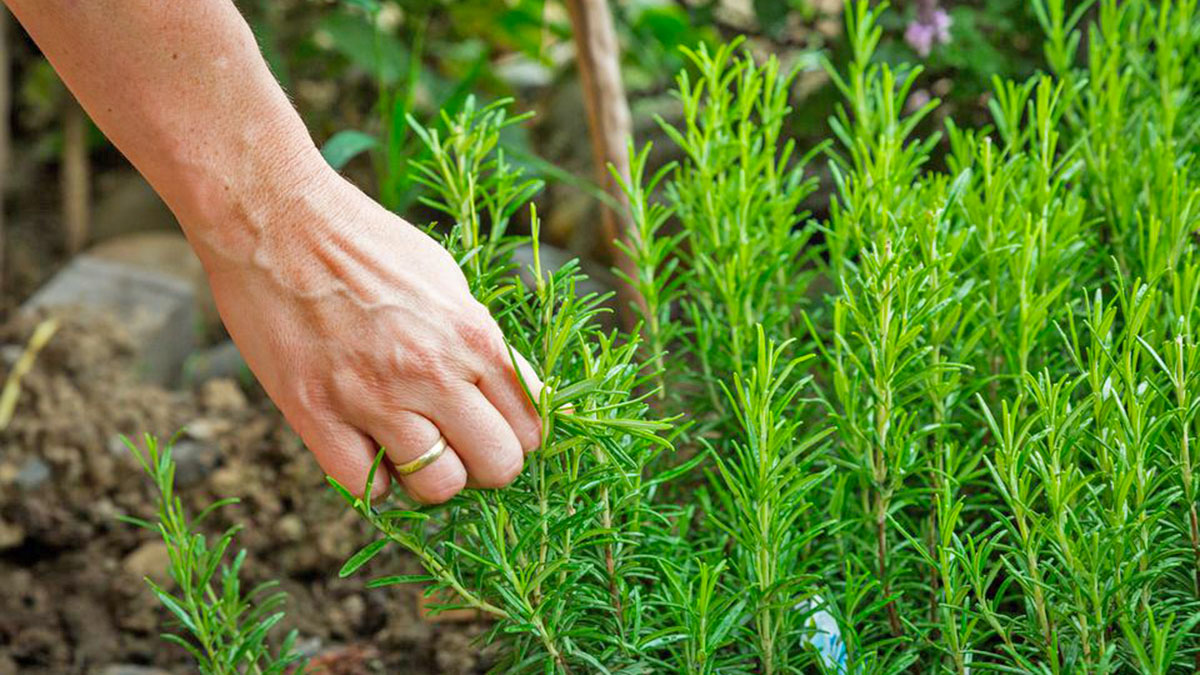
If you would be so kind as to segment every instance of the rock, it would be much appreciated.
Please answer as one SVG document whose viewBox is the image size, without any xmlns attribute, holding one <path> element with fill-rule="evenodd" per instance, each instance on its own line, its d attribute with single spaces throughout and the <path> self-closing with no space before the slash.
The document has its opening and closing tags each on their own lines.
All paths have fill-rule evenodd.
<svg viewBox="0 0 1200 675">
<path fill-rule="evenodd" d="M 151 541 L 143 544 L 124 558 L 122 566 L 125 571 L 139 579 L 148 578 L 160 585 L 166 585 L 171 581 L 168 569 L 171 563 L 167 545 L 161 541 Z"/>
<path fill-rule="evenodd" d="M 199 395 L 201 404 L 207 412 L 235 412 L 244 409 L 248 404 L 247 400 L 239 385 L 232 379 L 214 379 L 206 382 L 201 386 Z"/>
<path fill-rule="evenodd" d="M 309 658 L 313 657 L 320 653 L 323 647 L 323 641 L 318 637 L 299 638 L 294 646 L 297 653 Z"/>
<path fill-rule="evenodd" d="M 171 675 L 168 671 L 154 667 L 131 664 L 113 664 L 92 671 L 93 675 Z"/>
<path fill-rule="evenodd" d="M 281 537 L 286 541 L 297 542 L 302 540 L 306 530 L 303 520 L 297 515 L 293 513 L 289 513 L 280 518 L 277 524 L 277 528 Z"/>
<path fill-rule="evenodd" d="M 25 346 L 18 344 L 6 344 L 0 347 L 0 359 L 6 367 L 11 368 L 16 364 L 25 351 Z"/>
<path fill-rule="evenodd" d="M 21 468 L 15 477 L 14 481 L 16 485 L 26 490 L 33 490 L 40 486 L 50 477 L 51 471 L 49 466 L 40 457 L 30 457 Z"/>
<path fill-rule="evenodd" d="M 250 372 L 248 367 L 235 344 L 230 339 L 192 355 L 186 365 L 186 380 L 191 383 L 201 383 L 218 378 L 242 379 L 249 376 Z"/>
<path fill-rule="evenodd" d="M 18 524 L 9 522 L 0 518 L 0 551 L 19 547 L 25 541 L 26 533 L 24 529 Z"/>
<path fill-rule="evenodd" d="M 132 455 L 131 451 L 125 441 L 125 437 L 121 434 L 113 434 L 107 438 L 106 447 L 111 454 L 119 456 L 123 456 Z"/>
<path fill-rule="evenodd" d="M 145 232 L 121 236 L 106 240 L 89 249 L 86 254 L 97 259 L 123 264 L 173 277 L 190 285 L 193 289 L 197 309 L 207 325 L 215 325 L 219 318 L 203 266 L 187 241 L 178 229 L 165 232 Z"/>
<path fill-rule="evenodd" d="M 361 627 L 366 607 L 364 599 L 358 593 L 347 597 L 341 604 L 341 609 L 346 621 L 345 625 L 355 632 Z"/>
<path fill-rule="evenodd" d="M 498 59 L 493 70 L 494 75 L 508 84 L 514 89 L 521 90 L 534 90 L 547 86 L 553 79 L 554 74 L 549 66 L 542 62 L 524 55 L 518 52 Z"/>
<path fill-rule="evenodd" d="M 250 484 L 246 466 L 240 462 L 234 461 L 214 471 L 210 480 L 210 485 L 216 496 L 220 498 L 245 496 L 246 486 Z"/>
<path fill-rule="evenodd" d="M 216 444 L 211 442 L 186 438 L 176 441 L 172 447 L 172 455 L 176 463 L 175 481 L 179 487 L 188 487 L 202 481 L 217 466 L 220 456 L 219 450 Z"/>
<path fill-rule="evenodd" d="M 19 468 L 11 462 L 6 461 L 4 462 L 0 462 L 0 486 L 8 486 L 14 483 L 19 472 Z"/>
<path fill-rule="evenodd" d="M 84 255 L 74 259 L 22 305 L 21 312 L 28 314 L 41 310 L 90 314 L 112 317 L 129 332 L 140 373 L 150 381 L 170 386 L 178 381 L 184 361 L 192 351 L 197 320 L 194 289 L 191 284 L 176 277 L 128 263 L 115 262 Z"/>
<path fill-rule="evenodd" d="M 16 662 L 11 656 L 4 652 L 0 652 L 0 675 L 17 675 L 18 671 Z"/>
<path fill-rule="evenodd" d="M 186 425 L 183 432 L 186 437 L 201 441 L 214 441 L 233 430 L 235 425 L 231 420 L 214 417 L 194 420 Z"/>
</svg>

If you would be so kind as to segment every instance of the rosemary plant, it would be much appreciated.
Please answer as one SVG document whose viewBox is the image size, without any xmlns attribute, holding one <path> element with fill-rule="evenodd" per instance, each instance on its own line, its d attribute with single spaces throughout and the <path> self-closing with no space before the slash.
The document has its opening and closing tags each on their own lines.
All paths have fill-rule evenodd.
<svg viewBox="0 0 1200 675">
<path fill-rule="evenodd" d="M 426 572 L 413 577 L 380 576 L 369 584 L 419 583 L 449 606 L 474 607 L 493 621 L 485 640 L 502 644 L 499 672 L 863 673 L 1183 673 L 1200 664 L 1200 464 L 1196 444 L 1199 397 L 1200 229 L 1200 109 L 1189 103 L 1200 84 L 1200 17 L 1196 0 L 1036 0 L 1049 71 L 1025 81 L 995 81 L 989 125 L 975 129 L 937 118 L 938 102 L 913 103 L 921 68 L 887 62 L 877 55 L 884 5 L 851 0 L 845 9 L 850 60 L 825 66 L 842 95 L 828 144 L 798 149 L 785 133 L 795 72 L 734 45 L 696 48 L 676 85 L 683 115 L 678 125 L 659 122 L 681 159 L 663 168 L 650 167 L 648 148 L 633 153 L 632 177 L 623 184 L 638 235 L 626 249 L 637 267 L 643 325 L 631 334 L 599 327 L 608 297 L 579 294 L 577 265 L 547 271 L 537 255 L 538 219 L 529 201 L 539 188 L 500 149 L 506 106 L 469 103 L 434 129 L 412 124 L 429 153 L 414 169 L 433 205 L 454 222 L 446 239 L 476 291 L 547 385 L 537 402 L 545 441 L 511 489 L 467 492 L 441 507 L 379 506 L 334 486 L 380 534 L 342 569 L 350 575 L 391 547 L 417 555 Z M 515 276 L 509 222 L 527 211 L 533 234 L 529 287 Z M 802 208 L 817 187 L 813 167 L 823 155 L 832 181 L 827 219 L 814 220 Z"/>
<path fill-rule="evenodd" d="M 144 452 L 127 439 L 123 440 L 153 484 L 157 493 L 157 516 L 155 522 L 123 515 L 123 521 L 158 533 L 167 547 L 170 564 L 168 570 L 176 588 L 169 589 L 147 578 L 146 582 L 155 596 L 169 611 L 177 623 L 177 632 L 162 634 L 163 639 L 186 650 L 195 659 L 197 670 L 206 675 L 279 675 L 305 672 L 304 657 L 295 651 L 296 633 L 291 631 L 273 651 L 267 643 L 268 634 L 284 616 L 285 593 L 272 590 L 278 584 L 272 580 L 245 591 L 240 575 L 247 551 L 241 550 L 228 561 L 227 554 L 240 527 L 233 526 L 213 540 L 196 529 L 214 512 L 239 500 L 232 498 L 216 501 L 191 518 L 174 489 L 175 465 L 170 445 L 161 446 L 155 437 L 147 435 L 143 438 Z"/>
</svg>

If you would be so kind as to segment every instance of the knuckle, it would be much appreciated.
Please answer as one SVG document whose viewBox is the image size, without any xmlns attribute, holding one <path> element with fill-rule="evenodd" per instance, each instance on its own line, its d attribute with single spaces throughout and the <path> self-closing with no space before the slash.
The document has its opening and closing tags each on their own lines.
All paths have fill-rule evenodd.
<svg viewBox="0 0 1200 675">
<path fill-rule="evenodd" d="M 332 398 L 340 402 L 356 402 L 362 400 L 367 386 L 358 372 L 352 368 L 340 367 L 333 370 L 330 374 L 330 386 Z"/>
<path fill-rule="evenodd" d="M 461 492 L 466 487 L 466 477 L 460 471 L 440 476 L 427 482 L 413 487 L 414 496 L 421 502 L 429 504 L 439 504 L 447 502 Z"/>
<path fill-rule="evenodd" d="M 520 434 L 522 449 L 526 452 L 531 452 L 540 446 L 542 442 L 542 434 L 540 422 L 535 418 Z"/>
<path fill-rule="evenodd" d="M 475 303 L 472 307 L 466 310 L 459 321 L 457 330 L 460 338 L 466 345 L 479 352 L 483 352 L 490 356 L 498 353 L 501 340 L 498 327 L 492 317 L 482 305 Z"/>
<path fill-rule="evenodd" d="M 516 480 L 523 468 L 523 455 L 519 452 L 506 452 L 502 461 L 498 461 L 487 476 L 480 476 L 480 482 L 484 487 L 496 489 L 506 487 Z"/>
<path fill-rule="evenodd" d="M 310 414 L 327 409 L 330 405 L 331 393 L 327 389 L 325 383 L 310 377 L 299 377 L 292 381 L 285 392 L 279 398 L 280 407 Z"/>
<path fill-rule="evenodd" d="M 446 371 L 444 358 L 440 351 L 422 346 L 409 346 L 395 348 L 389 356 L 389 369 L 402 379 L 417 379 L 425 381 L 436 381 L 443 377 Z"/>
</svg>

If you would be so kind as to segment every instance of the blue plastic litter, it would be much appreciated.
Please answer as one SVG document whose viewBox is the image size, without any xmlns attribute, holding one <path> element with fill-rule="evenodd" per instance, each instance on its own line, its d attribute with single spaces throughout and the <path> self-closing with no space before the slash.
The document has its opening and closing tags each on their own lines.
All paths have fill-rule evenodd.
<svg viewBox="0 0 1200 675">
<path fill-rule="evenodd" d="M 848 674 L 848 655 L 839 626 L 833 616 L 823 608 L 826 604 L 820 596 L 813 597 L 796 605 L 797 610 L 810 613 L 806 620 L 806 629 L 802 641 L 813 646 L 818 652 L 825 667 L 841 675 Z"/>
</svg>

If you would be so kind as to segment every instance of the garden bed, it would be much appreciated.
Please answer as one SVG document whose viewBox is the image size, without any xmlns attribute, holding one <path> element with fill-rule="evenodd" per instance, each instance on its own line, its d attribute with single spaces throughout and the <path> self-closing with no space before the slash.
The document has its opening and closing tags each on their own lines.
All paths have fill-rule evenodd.
<svg viewBox="0 0 1200 675">
<path fill-rule="evenodd" d="M 159 636 L 169 616 L 143 584 L 143 574 L 162 580 L 166 568 L 165 547 L 153 535 L 117 521 L 118 513 L 146 517 L 154 510 L 148 483 L 118 436 L 152 432 L 168 438 L 186 425 L 189 430 L 176 447 L 181 495 L 191 505 L 231 496 L 244 498 L 244 505 L 221 513 L 247 526 L 238 543 L 249 550 L 245 574 L 249 584 L 277 577 L 289 595 L 287 626 L 299 629 L 302 648 L 336 672 L 469 673 L 482 669 L 478 649 L 469 643 L 483 628 L 479 625 L 426 621 L 417 616 L 417 589 L 402 587 L 364 591 L 360 579 L 339 580 L 331 573 L 366 539 L 362 524 L 327 488 L 318 467 L 264 395 L 225 378 L 179 392 L 140 383 L 131 371 L 132 342 L 117 325 L 66 319 L 39 355 L 25 379 L 13 422 L 0 435 L 0 589 L 0 673 L 141 673 L 116 667 L 137 664 L 177 672 L 193 672 L 184 651 L 165 647 Z M 1 333 L 4 359 L 19 354 L 37 322 L 31 318 L 8 325 Z M 400 570 L 414 564 L 405 560 L 394 563 Z"/>
</svg>

